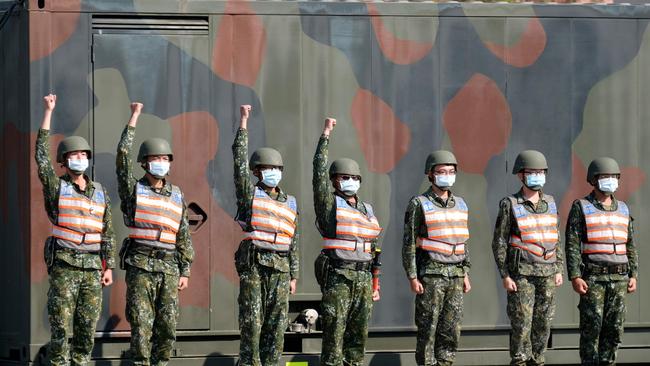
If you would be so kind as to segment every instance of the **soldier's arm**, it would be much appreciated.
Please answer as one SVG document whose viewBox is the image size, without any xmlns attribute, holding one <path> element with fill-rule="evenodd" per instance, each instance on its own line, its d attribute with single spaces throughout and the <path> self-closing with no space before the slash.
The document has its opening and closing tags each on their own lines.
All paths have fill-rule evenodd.
<svg viewBox="0 0 650 366">
<path fill-rule="evenodd" d="M 638 278 L 638 254 L 634 240 L 633 218 L 630 215 L 630 222 L 628 228 L 628 241 L 626 244 L 626 248 L 628 259 L 628 273 L 631 278 Z"/>
<path fill-rule="evenodd" d="M 190 267 L 193 261 L 194 253 L 189 228 L 187 208 L 184 198 L 183 200 L 183 208 L 182 217 L 177 236 L 177 258 L 181 277 L 190 277 Z"/>
<path fill-rule="evenodd" d="M 127 201 L 133 196 L 136 180 L 133 174 L 133 169 L 131 155 L 131 151 L 135 136 L 137 122 L 143 106 L 141 103 L 132 103 L 131 108 L 132 114 L 128 123 L 123 131 L 117 148 L 116 169 L 118 184 L 118 191 L 120 198 L 123 203 Z"/>
<path fill-rule="evenodd" d="M 37 166 L 38 176 L 42 184 L 46 209 L 52 221 L 51 213 L 56 210 L 56 204 L 58 200 L 58 193 L 60 186 L 60 181 L 55 172 L 49 152 L 50 148 L 49 142 L 51 118 L 56 102 L 56 96 L 50 94 L 44 98 L 44 116 L 38 134 L 36 141 L 35 154 L 35 158 Z"/>
<path fill-rule="evenodd" d="M 312 181 L 314 200 L 314 206 L 318 223 L 321 228 L 328 228 L 329 214 L 333 208 L 334 204 L 334 197 L 329 188 L 328 159 L 328 155 L 329 135 L 337 121 L 328 117 L 323 132 L 319 140 L 313 160 L 313 177 Z"/>
<path fill-rule="evenodd" d="M 416 243 L 421 220 L 421 216 L 420 204 L 416 197 L 410 200 L 410 201 L 407 207 L 404 218 L 404 228 L 402 254 L 402 264 L 408 278 L 413 279 L 417 277 L 416 248 Z"/>
<path fill-rule="evenodd" d="M 582 210 L 578 200 L 573 202 L 573 203 L 568 216 L 565 232 L 565 239 L 566 261 L 568 275 L 570 280 L 581 277 L 582 258 L 581 247 L 582 234 L 584 230 Z"/>
<path fill-rule="evenodd" d="M 556 274 L 563 274 L 564 272 L 564 262 L 565 260 L 564 251 L 561 244 L 560 227 L 560 220 L 558 220 L 557 225 L 558 238 L 558 242 L 556 248 L 556 254 L 555 252 L 556 258 Z"/>
<path fill-rule="evenodd" d="M 290 274 L 290 279 L 299 279 L 299 270 L 300 262 L 298 242 L 299 242 L 299 214 L 297 213 L 294 223 L 296 228 L 294 234 L 294 238 L 293 236 L 289 254 Z"/>
<path fill-rule="evenodd" d="M 495 224 L 494 234 L 492 244 L 492 249 L 495 260 L 500 276 L 503 278 L 509 277 L 508 262 L 507 253 L 511 227 L 511 203 L 508 198 L 503 198 L 500 203 L 498 215 Z"/>
<path fill-rule="evenodd" d="M 115 269 L 115 234 L 112 222 L 112 215 L 110 199 L 105 189 L 103 188 L 106 205 L 103 220 L 103 229 L 101 237 L 101 246 L 100 253 L 102 261 L 103 261 L 108 269 Z"/>
<path fill-rule="evenodd" d="M 250 206 L 253 198 L 252 196 L 253 188 L 250 180 L 250 176 L 248 170 L 248 142 L 247 121 L 251 110 L 249 105 L 242 105 L 240 108 L 241 115 L 240 126 L 235 137 L 232 148 L 234 163 L 234 177 L 235 189 L 237 200 L 238 210 Z"/>
</svg>

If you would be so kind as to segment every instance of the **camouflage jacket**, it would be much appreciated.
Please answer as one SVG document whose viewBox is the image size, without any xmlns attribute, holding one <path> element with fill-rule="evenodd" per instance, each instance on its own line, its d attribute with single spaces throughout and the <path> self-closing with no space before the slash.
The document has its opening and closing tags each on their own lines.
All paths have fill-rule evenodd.
<svg viewBox="0 0 650 366">
<path fill-rule="evenodd" d="M 537 276 L 549 276 L 554 274 L 563 272 L 563 267 L 564 255 L 559 241 L 556 249 L 556 263 L 551 264 L 529 263 L 522 260 L 517 260 L 519 249 L 513 247 L 509 245 L 510 236 L 515 235 L 520 236 L 520 232 L 516 224 L 516 220 L 512 212 L 512 204 L 508 197 L 504 197 L 500 202 L 498 215 L 496 220 L 492 245 L 492 249 L 499 273 L 502 278 L 518 274 L 522 275 Z M 539 192 L 541 196 L 537 206 L 528 200 L 524 200 L 521 190 L 513 195 L 529 212 L 536 213 L 545 213 L 548 209 L 548 204 L 544 197 L 543 193 Z"/>
<path fill-rule="evenodd" d="M 409 203 L 405 214 L 404 223 L 404 231 L 402 253 L 402 262 L 408 278 L 412 279 L 422 275 L 441 275 L 449 277 L 462 277 L 469 271 L 470 265 L 469 251 L 467 244 L 465 247 L 466 258 L 463 262 L 455 264 L 441 263 L 431 260 L 427 253 L 416 248 L 416 242 L 418 237 L 427 237 L 427 229 L 420 201 L 414 196 Z M 427 191 L 422 194 L 427 197 L 438 207 L 455 207 L 455 199 L 451 191 L 447 200 L 440 198 L 430 186 Z"/>
<path fill-rule="evenodd" d="M 584 215 L 579 200 L 575 200 L 572 205 L 567 221 L 566 230 L 566 251 L 568 275 L 571 280 L 582 276 L 582 271 L 588 259 L 583 257 L 581 253 L 581 243 L 586 240 L 586 225 Z M 600 281 L 619 280 L 624 280 L 628 277 L 638 277 L 638 256 L 635 244 L 633 238 L 634 231 L 633 226 L 633 219 L 630 215 L 630 222 L 628 228 L 628 241 L 626 245 L 628 261 L 628 274 L 606 274 L 590 275 L 590 278 Z M 614 211 L 618 209 L 618 201 L 612 196 L 612 205 L 608 207 L 603 206 L 595 197 L 593 192 L 584 198 L 592 203 L 597 209 L 608 211 Z"/>
<path fill-rule="evenodd" d="M 336 214 L 335 193 L 331 191 L 330 187 L 331 183 L 329 178 L 328 161 L 328 151 L 329 139 L 326 135 L 321 135 L 313 161 L 313 180 L 312 180 L 314 200 L 314 204 L 317 226 L 320 232 L 323 237 L 335 238 L 337 225 Z M 359 197 L 355 196 L 357 204 L 354 206 L 363 213 L 368 214 L 365 205 Z M 377 240 L 373 241 L 371 251 L 375 257 L 381 250 Z M 338 269 L 336 270 L 347 277 L 351 277 L 355 276 L 354 270 L 344 269 Z M 340 196 L 344 198 L 348 197 Z"/>
<path fill-rule="evenodd" d="M 248 168 L 248 131 L 244 129 L 240 128 L 237 133 L 232 147 L 234 162 L 234 179 L 236 191 L 238 212 L 237 210 L 236 220 L 244 222 L 249 225 L 252 214 L 252 206 L 255 187 L 252 185 Z M 290 272 L 291 279 L 297 279 L 299 275 L 299 260 L 298 241 L 299 237 L 298 224 L 298 215 L 296 215 L 295 223 L 296 227 L 295 235 L 292 240 L 288 257 L 284 257 L 275 253 L 263 252 L 257 252 L 257 261 L 262 265 L 273 268 L 282 272 Z M 288 196 L 278 187 L 279 193 L 273 194 L 270 189 L 265 190 L 267 194 L 274 199 L 281 202 L 286 202 Z M 247 230 L 252 230 L 248 226 Z M 261 185 L 260 188 L 265 189 Z"/>
<path fill-rule="evenodd" d="M 103 231 L 101 237 L 100 251 L 99 255 L 92 253 L 87 253 L 60 248 L 56 253 L 56 258 L 76 267 L 94 269 L 102 269 L 102 262 L 104 262 L 107 268 L 115 268 L 115 235 L 112 223 L 112 217 L 110 200 L 105 188 L 103 188 L 106 201 L 106 207 L 103 219 Z M 36 145 L 35 159 L 37 164 L 39 178 L 43 186 L 43 190 L 45 207 L 49 220 L 53 223 L 57 223 L 60 181 L 64 180 L 72 183 L 70 176 L 66 174 L 60 177 L 57 177 L 50 158 L 49 151 L 50 147 L 49 142 L 49 130 L 39 129 Z M 88 197 L 92 197 L 95 187 L 92 181 L 84 174 L 87 183 L 85 191 L 82 192 L 77 185 L 73 183 L 74 189 Z"/>
<path fill-rule="evenodd" d="M 176 239 L 176 255 L 170 259 L 158 259 L 138 251 L 137 245 L 129 245 L 126 262 L 130 265 L 152 272 L 159 272 L 186 277 L 190 277 L 190 267 L 193 260 L 194 253 L 190 236 L 186 204 L 183 197 L 183 209 L 182 218 Z M 117 148 L 116 169 L 118 181 L 118 188 L 125 225 L 129 227 L 134 225 L 136 202 L 135 186 L 136 182 L 133 172 L 131 150 L 135 136 L 135 128 L 128 126 L 124 130 Z M 159 190 L 152 189 L 160 194 L 171 195 L 172 185 L 165 180 L 164 187 Z M 138 181 L 145 186 L 151 186 L 145 176 Z M 130 244 L 128 237 L 123 244 Z"/>
</svg>

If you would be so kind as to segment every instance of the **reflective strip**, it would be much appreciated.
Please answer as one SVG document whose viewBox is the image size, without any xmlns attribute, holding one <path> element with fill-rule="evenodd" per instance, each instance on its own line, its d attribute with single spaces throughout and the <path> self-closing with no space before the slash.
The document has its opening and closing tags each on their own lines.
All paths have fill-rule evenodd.
<svg viewBox="0 0 650 366">
<path fill-rule="evenodd" d="M 381 229 L 374 227 L 363 227 L 355 223 L 338 223 L 336 229 L 336 236 L 343 235 L 358 236 L 360 237 L 373 239 L 377 237 L 381 233 Z"/>
<path fill-rule="evenodd" d="M 551 231 L 521 231 L 521 241 L 531 243 L 533 242 L 538 243 L 556 243 L 559 239 L 559 235 L 557 230 Z"/>
<path fill-rule="evenodd" d="M 163 199 L 153 198 L 150 196 L 139 194 L 137 196 L 137 204 L 163 210 L 167 210 L 172 211 L 181 216 L 183 211 L 182 205 L 178 205 L 170 199 Z"/>
<path fill-rule="evenodd" d="M 430 251 L 441 253 L 446 255 L 459 254 L 465 254 L 465 243 L 454 244 L 446 243 L 438 241 L 426 239 L 427 238 L 418 238 L 416 243 L 417 247 L 425 250 Z"/>
<path fill-rule="evenodd" d="M 71 226 L 76 227 L 82 229 L 89 229 L 93 231 L 103 231 L 103 220 L 95 218 L 91 216 L 84 216 L 69 214 L 59 213 L 57 223 L 61 226 L 69 227 Z"/>
<path fill-rule="evenodd" d="M 627 252 L 625 243 L 619 243 L 615 244 L 607 243 L 582 243 L 582 254 L 610 254 L 625 255 Z"/>
<path fill-rule="evenodd" d="M 158 213 L 152 212 L 136 209 L 135 221 L 143 222 L 167 227 L 174 231 L 177 231 L 180 225 L 180 220 L 176 220 Z"/>
<path fill-rule="evenodd" d="M 587 233 L 587 239 L 591 242 L 627 242 L 628 238 L 628 232 L 623 230 L 615 229 L 589 230 L 588 228 Z"/>
<path fill-rule="evenodd" d="M 429 228 L 427 231 L 429 239 L 437 239 L 452 238 L 456 239 L 460 238 L 469 239 L 469 232 L 467 226 L 446 226 L 448 227 L 433 228 Z"/>
<path fill-rule="evenodd" d="M 254 214 L 251 219 L 251 225 L 255 227 L 262 227 L 274 232 L 281 232 L 292 237 L 295 231 L 295 227 L 289 224 L 282 219 L 278 219 L 274 217 L 266 216 L 259 214 Z"/>
<path fill-rule="evenodd" d="M 171 231 L 165 231 L 157 229 L 149 229 L 145 228 L 129 227 L 129 237 L 135 239 L 139 239 L 153 241 L 159 241 L 165 243 L 176 244 L 176 233 Z"/>
<path fill-rule="evenodd" d="M 517 248 L 524 250 L 536 256 L 541 257 L 545 259 L 549 259 L 556 255 L 556 246 L 551 249 L 547 249 L 535 243 L 531 243 L 522 241 L 519 237 L 512 235 L 510 241 L 510 245 Z"/>
<path fill-rule="evenodd" d="M 103 216 L 105 209 L 104 205 L 92 202 L 87 199 L 83 199 L 67 197 L 60 197 L 58 205 L 59 208 L 77 210 L 82 210 L 94 215 Z"/>
<path fill-rule="evenodd" d="M 101 242 L 101 233 L 85 233 L 79 232 L 65 228 L 60 226 L 54 225 L 52 231 L 52 235 L 60 239 L 66 240 L 80 245 L 83 244 L 95 244 Z"/>
<path fill-rule="evenodd" d="M 351 240 L 325 238 L 323 244 L 323 249 L 338 249 L 352 251 L 356 251 L 358 244 L 362 244 L 364 252 L 370 253 L 372 245 L 372 243 L 368 241 L 364 242 L 359 242 Z"/>
<path fill-rule="evenodd" d="M 555 215 L 536 214 L 533 214 L 517 219 L 517 223 L 520 230 L 522 231 L 528 228 L 536 228 L 542 226 L 549 226 L 556 227 L 558 222 L 557 216 Z"/>
<path fill-rule="evenodd" d="M 429 212 L 425 213 L 425 220 L 427 224 L 431 224 L 449 222 L 457 222 L 459 221 L 464 222 L 468 222 L 468 213 L 460 211 L 453 211 L 437 211 Z"/>
<path fill-rule="evenodd" d="M 259 240 L 275 244 L 286 245 L 291 245 L 292 237 L 281 234 L 272 233 L 259 230 L 256 230 L 251 232 L 244 232 L 244 238 L 250 240 Z"/>
<path fill-rule="evenodd" d="M 613 213 L 611 214 L 590 214 L 585 216 L 585 222 L 588 227 L 595 226 L 621 226 L 626 228 L 628 227 L 629 219 L 628 217 L 618 214 Z"/>
<path fill-rule="evenodd" d="M 337 214 L 336 212 L 337 219 L 345 219 L 366 222 L 370 222 L 373 220 L 359 211 L 352 210 L 340 207 L 337 207 Z"/>
<path fill-rule="evenodd" d="M 277 201 L 258 197 L 254 198 L 252 206 L 254 209 L 258 209 L 262 211 L 270 211 L 282 217 L 290 222 L 295 222 L 296 214 L 289 209 L 279 204 L 274 203 Z"/>
</svg>

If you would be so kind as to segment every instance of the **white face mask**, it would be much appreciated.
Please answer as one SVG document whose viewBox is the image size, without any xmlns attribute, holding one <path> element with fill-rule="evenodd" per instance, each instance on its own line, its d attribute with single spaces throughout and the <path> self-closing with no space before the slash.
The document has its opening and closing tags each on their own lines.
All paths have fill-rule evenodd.
<svg viewBox="0 0 650 366">
<path fill-rule="evenodd" d="M 340 189 L 344 194 L 348 196 L 352 196 L 356 194 L 360 187 L 361 182 L 359 180 L 349 179 L 347 180 L 340 180 Z"/>
<path fill-rule="evenodd" d="M 282 171 L 276 167 L 272 169 L 266 169 L 261 171 L 262 178 L 261 181 L 266 186 L 273 188 L 277 187 L 282 178 Z"/>
<path fill-rule="evenodd" d="M 448 175 L 434 175 L 434 184 L 438 187 L 442 189 L 451 187 L 455 183 L 456 175 L 454 174 L 450 174 Z"/>
<path fill-rule="evenodd" d="M 153 176 L 156 178 L 161 179 L 165 177 L 168 173 L 170 169 L 170 162 L 166 161 L 153 161 L 148 163 L 148 172 Z"/>
<path fill-rule="evenodd" d="M 528 188 L 532 190 L 537 191 L 541 190 L 545 183 L 545 174 L 528 174 L 526 175 L 525 176 L 525 184 Z"/>
<path fill-rule="evenodd" d="M 608 177 L 610 178 L 602 178 L 598 180 L 598 186 L 599 190 L 605 193 L 613 193 L 617 190 L 618 186 L 618 179 L 613 177 Z"/>
<path fill-rule="evenodd" d="M 89 165 L 89 161 L 86 157 L 81 159 L 68 159 L 67 162 L 67 167 L 72 171 L 80 174 L 84 172 L 85 172 Z"/>
</svg>

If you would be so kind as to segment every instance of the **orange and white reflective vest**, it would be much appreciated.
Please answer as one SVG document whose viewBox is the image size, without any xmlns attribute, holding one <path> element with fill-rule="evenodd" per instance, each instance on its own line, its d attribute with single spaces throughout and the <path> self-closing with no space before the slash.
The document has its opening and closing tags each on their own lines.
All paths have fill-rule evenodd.
<svg viewBox="0 0 650 366">
<path fill-rule="evenodd" d="M 464 200 L 460 197 L 454 195 L 455 203 L 454 207 L 440 207 L 436 205 L 426 196 L 418 196 L 417 198 L 421 204 L 427 229 L 427 237 L 421 237 L 417 239 L 417 247 L 427 251 L 433 261 L 444 263 L 461 263 L 465 258 L 465 244 L 469 238 L 468 221 L 468 208 Z"/>
<path fill-rule="evenodd" d="M 61 247 L 83 251 L 92 252 L 100 251 L 101 235 L 104 228 L 103 219 L 106 206 L 106 200 L 103 188 L 99 183 L 93 181 L 94 191 L 90 198 L 76 191 L 73 184 L 64 180 L 60 180 L 57 221 L 53 226 L 52 235 L 57 238 L 57 244 Z"/>
<path fill-rule="evenodd" d="M 623 202 L 619 200 L 617 210 L 613 211 L 606 211 L 596 208 L 592 203 L 585 199 L 579 200 L 585 218 L 587 242 L 581 243 L 581 251 L 583 255 L 587 255 L 590 260 L 597 262 L 603 262 L 615 264 L 627 263 L 628 261 L 626 246 L 628 239 L 628 229 L 630 220 L 629 207 Z"/>
<path fill-rule="evenodd" d="M 323 245 L 323 249 L 333 250 L 336 257 L 344 260 L 358 262 L 366 262 L 371 261 L 373 257 L 371 252 L 372 242 L 378 238 L 382 230 L 374 213 L 372 206 L 364 202 L 367 214 L 363 213 L 356 208 L 349 205 L 346 200 L 335 194 L 336 208 L 336 238 L 324 238 Z"/>
<path fill-rule="evenodd" d="M 250 221 L 250 227 L 253 230 L 244 233 L 244 238 L 251 241 L 256 247 L 269 250 L 284 252 L 289 251 L 296 230 L 295 221 L 297 214 L 297 202 L 294 196 L 288 195 L 286 201 L 282 202 L 273 199 L 262 189 L 256 186 L 252 203 L 252 213 Z"/>
<path fill-rule="evenodd" d="M 516 220 L 516 224 L 520 232 L 521 236 L 511 235 L 510 240 L 510 245 L 517 248 L 521 249 L 523 259 L 528 262 L 547 263 L 552 263 L 556 262 L 556 251 L 559 240 L 558 222 L 559 220 L 557 208 L 553 197 L 549 195 L 544 195 L 544 199 L 548 205 L 548 210 L 544 213 L 534 213 L 527 210 L 524 205 L 517 202 L 517 198 L 513 197 L 509 197 L 512 204 L 512 211 Z"/>
<path fill-rule="evenodd" d="M 182 220 L 183 206 L 183 200 L 181 190 L 176 186 L 172 185 L 171 194 L 168 196 L 157 193 L 149 187 L 137 182 L 136 185 L 136 210 L 134 220 L 134 226 L 129 228 L 129 238 L 133 239 L 136 243 L 156 248 L 171 250 L 175 250 L 176 246 L 176 237 Z"/>
</svg>

